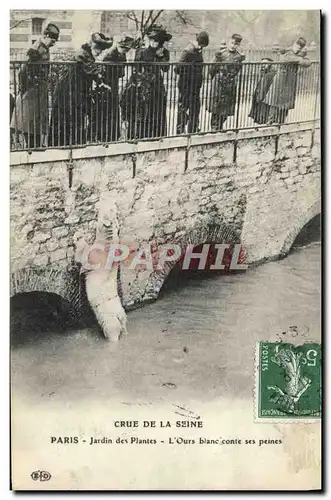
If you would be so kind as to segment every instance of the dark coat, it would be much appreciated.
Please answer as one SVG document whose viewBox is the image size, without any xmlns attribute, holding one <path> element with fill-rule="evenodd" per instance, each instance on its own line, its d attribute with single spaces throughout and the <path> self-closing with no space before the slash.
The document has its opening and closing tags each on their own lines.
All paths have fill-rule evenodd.
<svg viewBox="0 0 331 500">
<path fill-rule="evenodd" d="M 213 63 L 210 67 L 209 74 L 212 79 L 209 100 L 208 111 L 219 114 L 230 116 L 234 114 L 236 101 L 238 76 L 242 67 L 242 61 L 246 58 L 236 50 L 232 52 L 225 48 L 216 53 L 214 57 Z"/>
<path fill-rule="evenodd" d="M 14 96 L 10 93 L 10 120 L 11 122 L 13 112 L 15 107 L 15 100 Z"/>
<path fill-rule="evenodd" d="M 74 56 L 74 62 L 65 64 L 54 92 L 49 142 L 50 145 L 69 145 L 72 139 L 72 144 L 84 143 L 86 141 L 85 130 L 85 117 L 89 108 L 91 96 L 90 94 L 93 81 L 101 84 L 102 78 L 99 67 L 96 63 L 89 44 L 84 44 Z"/>
<path fill-rule="evenodd" d="M 136 65 L 136 71 L 141 74 L 144 74 L 151 86 L 151 93 L 156 99 L 161 100 L 165 98 L 164 74 L 168 72 L 169 68 L 168 64 L 161 65 L 162 62 L 168 63 L 170 58 L 168 49 L 163 48 L 163 53 L 161 56 L 157 55 L 156 50 L 150 47 L 148 47 L 137 51 L 135 58 L 135 63 L 141 63 Z"/>
<path fill-rule="evenodd" d="M 293 50 L 289 49 L 284 53 L 282 60 L 286 63 L 294 63 L 290 64 L 279 65 L 278 69 L 268 92 L 265 98 L 265 103 L 269 105 L 287 110 L 294 108 L 295 104 L 298 70 L 299 66 L 306 67 L 310 66 L 311 62 L 308 58 L 298 54 L 294 54 Z"/>
<path fill-rule="evenodd" d="M 169 61 L 169 51 L 163 48 L 163 55 L 158 55 L 155 49 L 148 47 L 137 51 L 135 58 L 136 63 L 134 72 L 123 92 L 121 99 L 121 106 L 124 119 L 129 122 L 129 138 L 151 138 L 160 137 L 166 135 L 166 106 L 167 104 L 166 91 L 164 83 L 164 73 L 169 70 L 168 64 L 155 64 Z"/>
<path fill-rule="evenodd" d="M 113 63 L 102 67 L 102 74 L 104 83 L 108 85 L 114 89 L 118 87 L 119 79 L 124 77 L 125 73 L 125 69 L 126 55 L 119 53 L 116 46 L 114 46 L 109 49 L 102 52 L 99 60 L 106 63 Z M 115 64 L 118 63 L 118 65 Z"/>
<path fill-rule="evenodd" d="M 102 52 L 98 60 L 104 62 L 100 66 L 100 70 L 104 83 L 111 87 L 111 91 L 101 87 L 97 87 L 92 94 L 92 102 L 89 116 L 90 120 L 88 138 L 95 142 L 104 142 L 117 141 L 121 135 L 120 119 L 119 96 L 119 80 L 125 76 L 125 69 L 126 55 L 118 52 L 116 45 Z"/>
<path fill-rule="evenodd" d="M 127 84 L 124 88 L 120 98 L 121 116 L 122 120 L 128 123 L 127 139 L 130 140 L 146 137 L 150 127 L 150 123 L 147 122 L 150 98 L 151 98 L 151 86 L 145 75 L 141 75 L 135 72 L 134 71 Z"/>
<path fill-rule="evenodd" d="M 266 96 L 274 78 L 277 72 L 276 68 L 271 65 L 266 68 L 262 68 L 258 82 L 254 91 L 252 102 L 252 106 L 249 115 L 256 123 L 260 124 L 267 123 L 269 115 L 270 106 L 264 102 Z"/>
<path fill-rule="evenodd" d="M 202 50 L 195 47 L 194 43 L 190 43 L 187 48 L 182 51 L 178 63 L 175 67 L 175 73 L 179 74 L 178 85 L 180 93 L 195 93 L 199 92 L 203 81 L 203 57 Z"/>
<path fill-rule="evenodd" d="M 135 56 L 135 62 L 142 64 L 137 64 L 137 68 L 138 72 L 144 72 L 154 76 L 153 80 L 163 85 L 163 73 L 169 70 L 168 64 L 152 64 L 155 63 L 161 63 L 163 62 L 168 63 L 170 58 L 168 49 L 163 48 L 163 53 L 161 56 L 157 55 L 156 50 L 151 47 L 149 47 L 138 50 Z"/>
<path fill-rule="evenodd" d="M 43 44 L 42 39 L 38 39 L 27 52 L 27 61 L 22 67 L 18 75 L 19 85 L 19 93 L 16 100 L 15 111 L 12 116 L 11 127 L 17 132 L 39 135 L 47 134 L 48 128 L 48 81 L 49 65 L 37 63 L 48 62 L 50 58 L 49 53 L 49 49 Z"/>
</svg>

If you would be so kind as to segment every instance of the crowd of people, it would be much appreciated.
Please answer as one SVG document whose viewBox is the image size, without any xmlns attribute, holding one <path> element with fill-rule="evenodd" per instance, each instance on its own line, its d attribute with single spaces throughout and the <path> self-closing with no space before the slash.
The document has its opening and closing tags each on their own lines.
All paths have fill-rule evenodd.
<svg viewBox="0 0 331 500">
<path fill-rule="evenodd" d="M 127 68 L 127 53 L 136 46 L 136 40 L 132 36 L 122 35 L 111 39 L 100 33 L 93 33 L 89 41 L 76 52 L 71 62 L 64 65 L 52 90 L 51 105 L 49 99 L 50 48 L 58 41 L 60 30 L 55 24 L 48 24 L 42 36 L 27 50 L 27 61 L 20 69 L 18 77 L 18 94 L 14 100 L 11 94 L 11 136 L 24 135 L 27 148 L 38 148 L 46 144 L 59 147 L 90 142 L 115 142 L 125 135 L 126 140 L 163 137 L 167 135 L 167 89 L 163 80 L 169 69 L 169 52 L 165 45 L 173 36 L 160 25 L 151 25 L 146 33 L 144 45 L 135 50 L 135 59 L 125 84 L 121 84 Z M 238 80 L 245 57 L 240 50 L 242 37 L 235 33 L 215 54 L 213 62 L 207 66 L 203 64 L 203 51 L 209 44 L 209 34 L 202 30 L 183 52 L 175 66 L 177 93 L 176 105 L 177 109 L 177 134 L 198 132 L 201 101 L 200 91 L 206 76 L 210 85 L 205 107 L 210 114 L 211 131 L 221 131 L 227 118 L 234 115 L 238 91 Z M 305 38 L 299 37 L 289 49 L 282 51 L 282 64 L 274 65 L 271 58 L 262 59 L 253 95 L 249 116 L 258 124 L 284 123 L 289 111 L 295 104 L 298 67 L 308 67 L 311 63 L 307 56 Z"/>
</svg>

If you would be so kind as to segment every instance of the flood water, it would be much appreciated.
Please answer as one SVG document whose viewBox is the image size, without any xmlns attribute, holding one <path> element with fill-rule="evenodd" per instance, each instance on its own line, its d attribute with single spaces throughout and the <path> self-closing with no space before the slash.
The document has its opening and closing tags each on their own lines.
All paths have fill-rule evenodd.
<svg viewBox="0 0 331 500">
<path fill-rule="evenodd" d="M 184 282 L 176 280 L 176 286 L 168 283 L 157 302 L 128 313 L 128 327 L 129 335 L 116 344 L 105 341 L 95 324 L 77 326 L 60 317 L 55 310 L 46 310 L 44 301 L 38 305 L 37 299 L 15 297 L 12 306 L 12 344 L 11 355 L 13 395 L 21 401 L 41 403 L 47 400 L 72 405 L 76 402 L 93 398 L 101 401 L 110 397 L 124 403 L 128 401 L 142 402 L 163 401 L 177 393 L 175 397 L 204 401 L 235 395 L 244 399 L 252 397 L 252 385 L 249 381 L 253 372 L 255 343 L 259 340 L 274 340 L 291 326 L 295 325 L 310 340 L 320 340 L 320 286 L 321 246 L 319 242 L 314 242 L 296 248 L 283 260 L 272 262 L 236 275 L 186 278 Z"/>
</svg>

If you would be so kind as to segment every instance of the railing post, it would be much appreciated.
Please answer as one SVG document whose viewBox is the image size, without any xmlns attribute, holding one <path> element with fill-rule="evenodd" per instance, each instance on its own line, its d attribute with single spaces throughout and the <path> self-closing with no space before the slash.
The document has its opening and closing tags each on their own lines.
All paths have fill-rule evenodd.
<svg viewBox="0 0 331 500">
<path fill-rule="evenodd" d="M 314 119 L 312 129 L 311 144 L 310 149 L 311 151 L 314 145 L 315 134 L 316 124 L 316 115 L 317 107 L 318 97 L 320 93 L 320 88 L 319 90 L 320 84 L 320 67 L 321 66 L 317 65 L 318 78 L 318 82 L 315 88 L 315 94 L 314 113 Z"/>
<path fill-rule="evenodd" d="M 132 153 L 131 156 L 133 169 L 132 170 L 132 178 L 135 178 L 136 176 L 136 165 L 137 157 L 136 153 Z"/>
<path fill-rule="evenodd" d="M 69 190 L 70 188 L 71 190 L 73 178 L 73 164 L 72 153 L 72 149 L 70 149 L 69 152 L 69 159 L 67 163 L 68 179 Z"/>
<path fill-rule="evenodd" d="M 190 134 L 187 138 L 187 145 L 185 151 L 185 158 L 184 169 L 184 173 L 186 172 L 188 167 L 189 153 L 191 145 L 191 138 Z"/>
</svg>

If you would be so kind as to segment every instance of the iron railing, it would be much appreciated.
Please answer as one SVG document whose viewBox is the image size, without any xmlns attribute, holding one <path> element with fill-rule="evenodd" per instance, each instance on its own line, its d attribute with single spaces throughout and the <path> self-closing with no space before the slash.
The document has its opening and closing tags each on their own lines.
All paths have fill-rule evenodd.
<svg viewBox="0 0 331 500">
<path fill-rule="evenodd" d="M 280 48 L 270 47 L 266 47 L 262 48 L 241 48 L 240 50 L 245 56 L 247 62 L 257 62 L 266 57 L 273 59 L 274 61 L 278 61 L 281 57 L 281 52 Z M 71 48 L 67 48 L 59 50 L 55 47 L 50 50 L 50 59 L 53 61 L 65 62 L 69 57 L 74 55 L 75 51 Z M 25 59 L 27 50 L 25 49 L 11 49 L 10 56 L 10 60 L 15 61 L 20 61 Z M 212 62 L 215 54 L 220 49 L 216 47 L 212 48 L 207 47 L 203 52 L 204 62 Z M 178 48 L 169 48 L 170 62 L 175 62 L 179 60 L 182 50 Z M 309 58 L 313 60 L 319 60 L 319 47 L 315 46 L 316 47 L 308 47 L 307 50 Z M 129 54 L 130 59 L 134 59 L 134 50 L 131 55 Z"/>
<path fill-rule="evenodd" d="M 11 61 L 11 103 L 15 102 L 10 124 L 11 150 L 70 147 L 101 143 L 151 139 L 181 135 L 262 127 L 276 124 L 315 121 L 320 117 L 320 66 L 318 61 L 313 61 L 309 67 L 300 66 L 295 63 L 275 62 L 266 65 L 260 62 L 186 64 L 168 63 L 95 63 L 84 72 L 82 66 L 73 61 L 66 62 L 29 63 L 18 61 Z M 106 87 L 94 82 L 101 76 Z"/>
<path fill-rule="evenodd" d="M 276 61 L 281 59 L 282 52 L 280 47 L 248 48 L 240 47 L 240 51 L 245 57 L 246 62 L 259 62 L 263 58 L 270 58 Z M 215 54 L 219 49 L 218 47 L 213 48 L 209 48 L 209 47 L 203 50 L 203 54 L 204 62 L 211 63 L 213 61 Z M 319 60 L 319 47 L 308 47 L 307 50 L 308 57 L 312 60 Z M 170 55 L 170 61 L 174 62 L 178 61 L 182 50 L 176 48 L 174 49 L 169 49 Z"/>
</svg>

